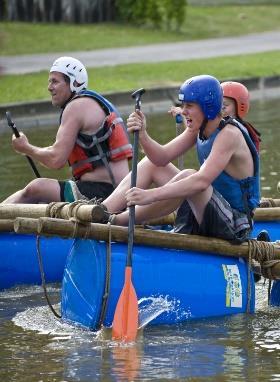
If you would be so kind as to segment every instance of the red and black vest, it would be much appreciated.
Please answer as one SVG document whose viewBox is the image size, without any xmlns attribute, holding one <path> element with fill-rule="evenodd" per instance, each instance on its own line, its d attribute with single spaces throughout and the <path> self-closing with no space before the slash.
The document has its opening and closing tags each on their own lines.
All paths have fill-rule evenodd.
<svg viewBox="0 0 280 382">
<path fill-rule="evenodd" d="M 109 161 L 116 161 L 124 159 L 130 159 L 132 156 L 132 147 L 123 121 L 114 105 L 101 95 L 93 91 L 87 90 L 83 90 L 74 96 L 71 101 L 79 97 L 91 97 L 100 105 L 105 112 L 106 116 L 102 124 L 96 132 L 90 135 L 79 132 L 73 149 L 68 159 L 69 164 L 72 168 L 73 178 L 78 179 L 85 173 L 93 170 L 99 166 L 105 166 L 109 172 L 113 185 L 116 186 L 112 171 L 109 165 Z"/>
</svg>

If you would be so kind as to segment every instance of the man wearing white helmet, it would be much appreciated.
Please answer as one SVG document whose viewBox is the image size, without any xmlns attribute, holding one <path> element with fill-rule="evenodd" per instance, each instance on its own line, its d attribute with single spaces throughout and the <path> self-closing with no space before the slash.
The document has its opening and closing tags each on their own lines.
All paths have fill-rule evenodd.
<svg viewBox="0 0 280 382">
<path fill-rule="evenodd" d="M 96 92 L 87 90 L 88 82 L 88 77 L 86 69 L 80 61 L 71 57 L 59 57 L 53 64 L 50 70 L 48 84 L 53 106 L 61 107 L 60 125 L 57 132 L 56 139 L 53 145 L 48 147 L 38 147 L 31 144 L 22 132 L 19 138 L 13 137 L 12 143 L 15 150 L 20 153 L 28 156 L 49 168 L 58 169 L 63 167 L 68 162 L 72 170 L 73 180 L 59 181 L 54 179 L 38 178 L 32 181 L 23 189 L 6 198 L 5 203 L 35 203 L 57 201 L 71 201 L 79 199 L 91 198 L 105 199 L 129 172 L 128 160 L 132 155 L 132 150 L 123 121 L 115 107 L 105 98 Z"/>
</svg>

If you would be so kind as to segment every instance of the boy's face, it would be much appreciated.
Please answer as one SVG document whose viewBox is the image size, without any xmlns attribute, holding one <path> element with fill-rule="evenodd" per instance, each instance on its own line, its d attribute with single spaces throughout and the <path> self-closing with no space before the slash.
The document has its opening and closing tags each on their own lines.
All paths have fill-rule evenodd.
<svg viewBox="0 0 280 382">
<path fill-rule="evenodd" d="M 223 117 L 229 116 L 235 118 L 237 117 L 236 103 L 234 99 L 227 97 L 223 97 L 223 101 L 222 114 Z"/>
<path fill-rule="evenodd" d="M 191 102 L 187 102 L 182 104 L 182 114 L 185 116 L 186 120 L 187 127 L 198 131 L 200 128 L 204 120 L 204 115 L 200 106 L 196 103 Z"/>
</svg>

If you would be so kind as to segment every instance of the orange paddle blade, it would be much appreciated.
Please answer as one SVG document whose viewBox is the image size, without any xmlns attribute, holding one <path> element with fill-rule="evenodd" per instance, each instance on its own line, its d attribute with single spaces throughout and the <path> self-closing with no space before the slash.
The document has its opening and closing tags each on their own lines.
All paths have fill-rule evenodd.
<svg viewBox="0 0 280 382">
<path fill-rule="evenodd" d="M 131 279 L 132 267 L 126 267 L 125 272 L 125 283 L 118 301 L 115 312 L 114 316 L 112 332 L 112 336 L 113 340 L 119 340 L 127 342 L 135 341 L 137 335 L 138 325 L 138 301 L 137 296 Z"/>
</svg>

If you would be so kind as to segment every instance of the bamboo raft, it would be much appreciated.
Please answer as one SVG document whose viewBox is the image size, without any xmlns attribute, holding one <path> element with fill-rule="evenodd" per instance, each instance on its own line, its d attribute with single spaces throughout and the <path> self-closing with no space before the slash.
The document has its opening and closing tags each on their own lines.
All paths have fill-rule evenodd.
<svg viewBox="0 0 280 382">
<path fill-rule="evenodd" d="M 89 239 L 100 241 L 109 241 L 123 243 L 127 243 L 127 228 L 94 223 L 90 223 L 92 214 L 92 206 L 87 204 L 75 204 L 54 203 L 50 204 L 38 204 L 34 205 L 26 204 L 0 205 L 0 232 L 1 248 L 0 252 L 1 258 L 0 273 L 1 277 L 0 289 L 23 283 L 41 283 L 38 266 L 36 236 L 41 235 L 41 249 L 46 265 L 47 281 L 61 281 L 67 256 L 72 246 L 74 238 Z M 135 244 L 144 246 L 168 248 L 176 250 L 188 250 L 231 257 L 243 257 L 247 259 L 252 255 L 252 249 L 248 243 L 240 245 L 233 245 L 223 240 L 176 234 L 144 229 L 138 226 L 135 231 Z M 275 199 L 274 203 L 275 207 L 257 208 L 255 216 L 256 233 L 264 227 L 270 232 L 276 232 L 272 236 L 273 242 L 279 238 L 280 212 L 280 199 Z M 172 214 L 148 223 L 158 225 L 173 225 L 175 216 Z M 264 247 L 261 251 L 269 253 L 277 261 L 279 253 L 279 244 L 274 244 L 269 249 Z M 280 277 L 279 265 L 275 264 L 273 268 L 273 277 Z M 51 269 L 56 269 L 56 274 L 47 275 Z M 265 255 L 260 261 L 265 261 Z"/>
<path fill-rule="evenodd" d="M 92 205 L 84 203 L 61 203 L 42 204 L 0 204 L 0 220 L 12 220 L 18 217 L 36 218 L 45 217 L 54 217 L 62 219 L 66 219 L 75 218 L 82 222 L 92 222 Z M 265 220 L 270 221 L 280 219 L 280 199 L 263 199 L 262 203 L 263 207 L 255 209 L 254 221 L 261 221 Z M 163 218 L 162 220 L 165 224 L 167 218 L 167 223 L 174 223 L 174 213 Z M 161 223 L 160 219 L 156 219 L 156 223 Z"/>
</svg>

